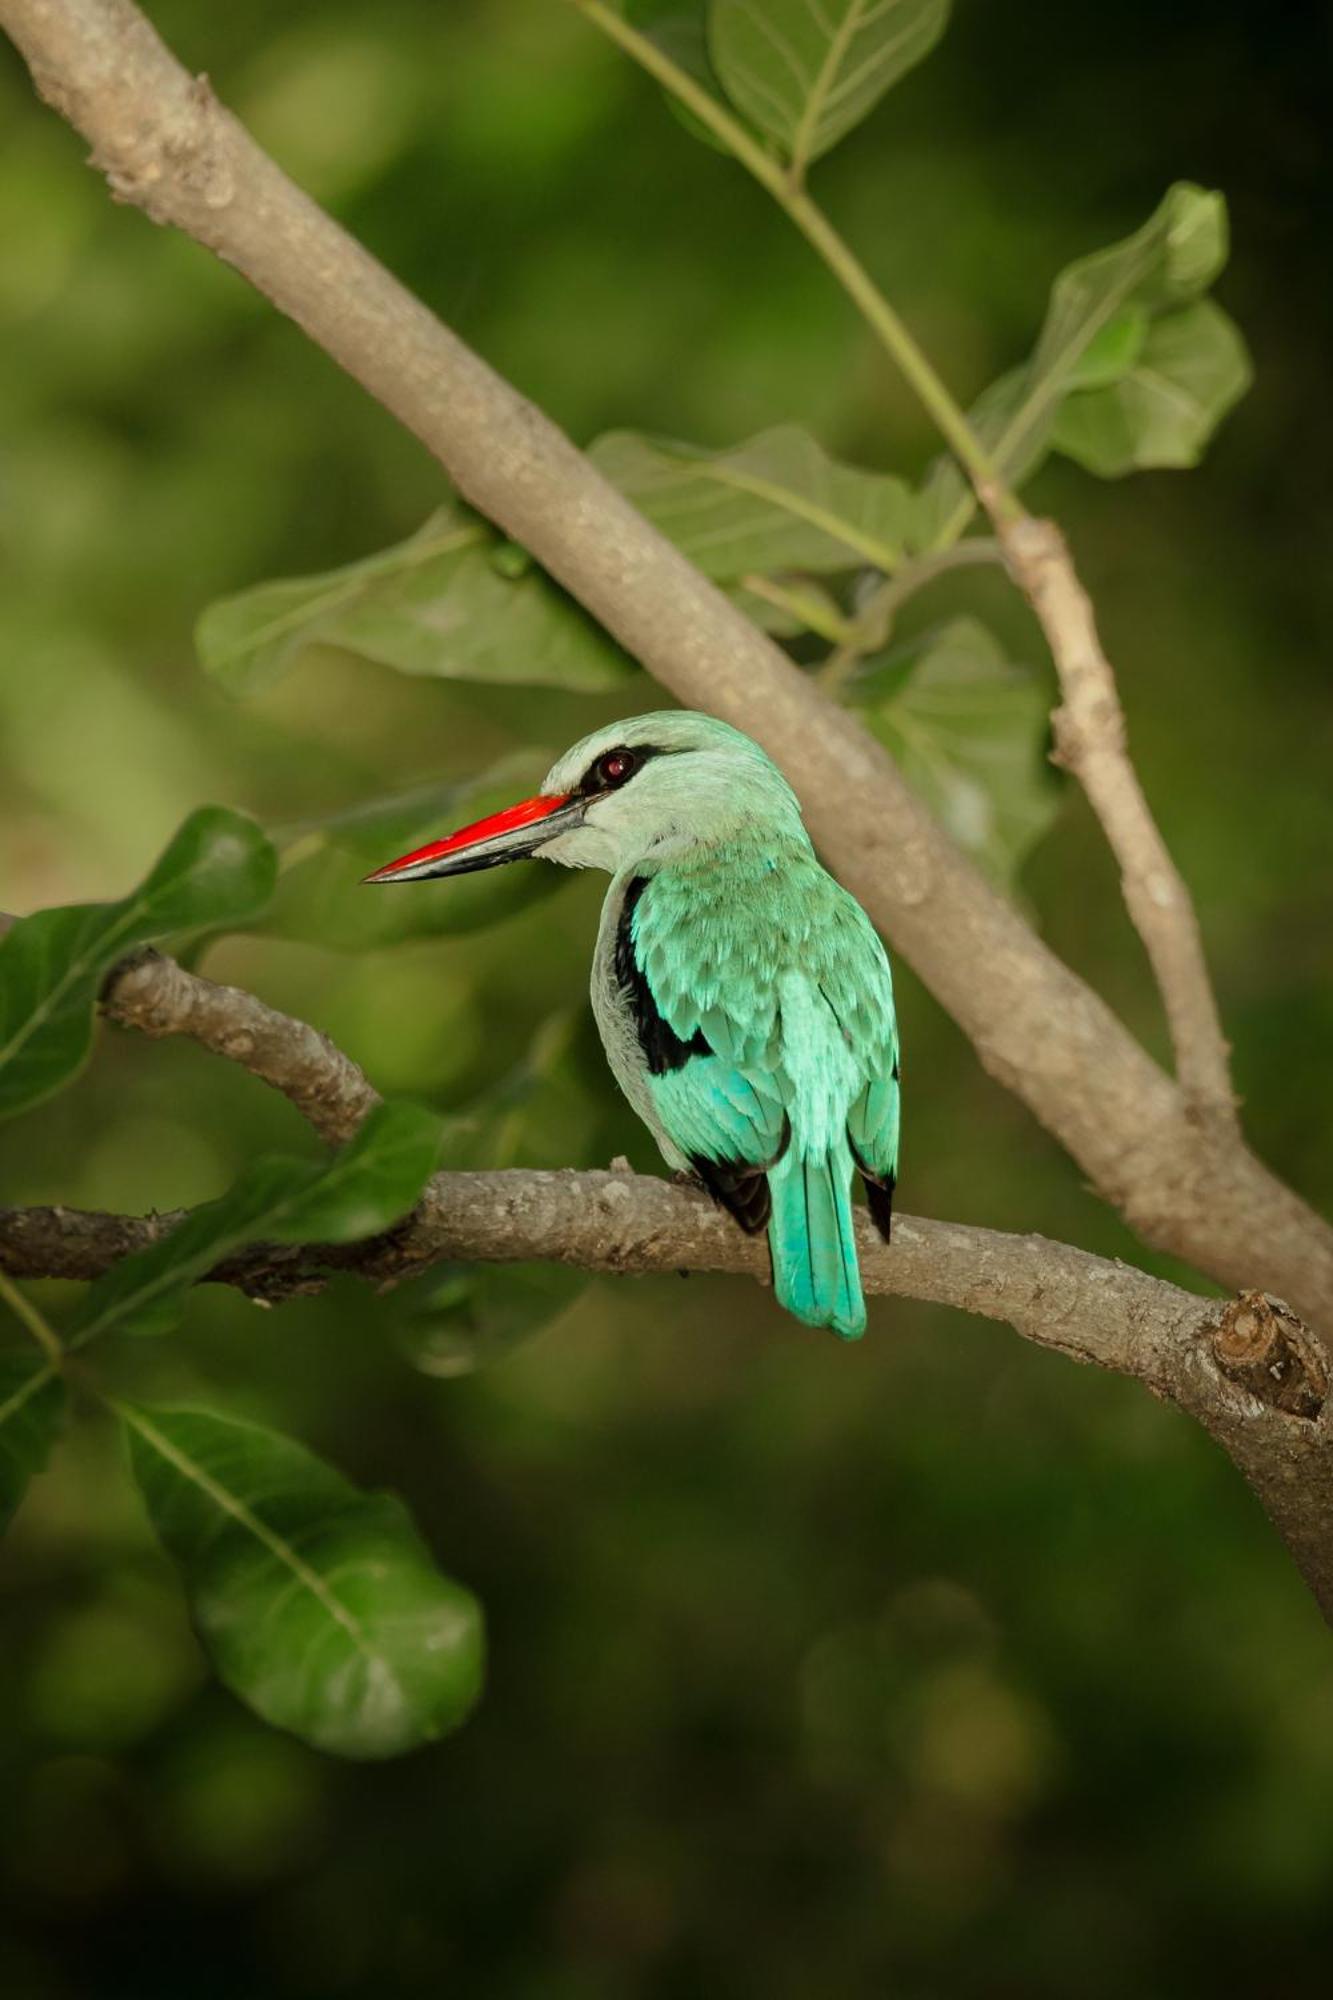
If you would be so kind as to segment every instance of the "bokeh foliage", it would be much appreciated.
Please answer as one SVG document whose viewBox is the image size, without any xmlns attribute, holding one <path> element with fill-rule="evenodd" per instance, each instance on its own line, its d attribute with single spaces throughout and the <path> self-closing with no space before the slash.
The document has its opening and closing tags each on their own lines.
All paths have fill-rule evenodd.
<svg viewBox="0 0 1333 2000">
<path fill-rule="evenodd" d="M 1323 1962 L 1333 1841 L 1333 1702 L 1323 1633 L 1231 1475 L 1180 1422 L 990 1331 L 885 1303 L 855 1360 L 788 1328 L 746 1287 L 660 1281 L 541 1300 L 548 1330 L 495 1368 L 439 1384 L 403 1366 L 407 1353 L 451 1376 L 478 1320 L 463 1282 L 442 1273 L 434 1294 L 376 1303 L 352 1288 L 266 1316 L 229 1297 L 196 1301 L 188 1340 L 125 1345 L 131 1400 L 214 1403 L 306 1437 L 362 1483 L 408 1491 L 434 1554 L 487 1602 L 494 1658 L 488 1700 L 466 1732 L 406 1763 L 358 1774 L 308 1754 L 211 1691 L 124 1474 L 94 1426 L 30 1495 L 6 1552 L 7 1987 L 26 1993 L 497 1992 L 1200 1992 L 1254 1964 L 1275 1992 Z M 292 831 L 275 936 L 229 943 L 209 963 L 333 1032 L 387 1088 L 468 1118 L 481 1158 L 573 1165 L 650 1152 L 612 1096 L 578 1018 L 597 885 L 571 884 L 500 925 L 331 958 L 302 928 L 299 876 L 335 897 L 349 809 L 389 797 L 406 822 L 507 755 L 540 758 L 605 717 L 658 699 L 645 683 L 416 684 L 320 642 L 250 704 L 227 703 L 196 672 L 189 633 L 203 605 L 271 576 L 319 574 L 405 540 L 449 498 L 412 444 L 204 255 L 115 210 L 13 65 L 0 72 L 0 285 L 8 363 L 0 382 L 6 907 L 120 895 L 193 808 L 217 798 Z M 1238 251 L 1223 294 L 1259 357 L 1258 391 L 1197 478 L 1102 489 L 1052 460 L 1034 493 L 1070 524 L 1104 607 L 1149 788 L 1200 897 L 1257 1140 L 1310 1194 L 1329 1199 L 1328 1090 L 1312 1051 L 1327 1033 L 1328 706 L 1317 645 L 1319 498 L 1308 429 L 1322 351 L 1313 248 L 1289 231 L 1303 193 L 1300 35 L 1241 9 L 1079 21 L 1037 4 L 1022 26 L 964 7 L 942 51 L 818 168 L 819 186 L 962 394 L 978 394 L 1028 353 L 1044 288 L 1093 243 L 1123 239 L 1182 170 L 1232 197 Z M 178 0 L 161 24 L 311 188 L 582 439 L 625 427 L 720 452 L 793 420 L 839 460 L 929 484 L 933 442 L 881 359 L 757 193 L 661 112 L 654 92 L 554 6 L 199 8 Z M 195 1051 L 118 1040 L 67 1094 L 6 1128 L 2 1197 L 167 1206 L 217 1196 L 259 1153 L 308 1146 L 288 1110 Z M 904 976 L 910 1103 L 907 1204 L 1138 1254 Z M 1070 799 L 1022 882 L 1047 931 L 1153 1039 L 1159 1033 L 1096 834 Z M 892 699 L 967 617 L 1013 660 L 1039 659 L 1034 633 L 997 578 L 978 568 L 904 611 L 882 677 Z M 1131 314 L 1078 396 L 1123 395 L 1155 332 Z M 1068 402 L 1054 441 L 1089 458 Z M 1112 457 L 1120 406 L 1092 416 Z M 524 583 L 498 549 L 492 592 Z"/>
</svg>

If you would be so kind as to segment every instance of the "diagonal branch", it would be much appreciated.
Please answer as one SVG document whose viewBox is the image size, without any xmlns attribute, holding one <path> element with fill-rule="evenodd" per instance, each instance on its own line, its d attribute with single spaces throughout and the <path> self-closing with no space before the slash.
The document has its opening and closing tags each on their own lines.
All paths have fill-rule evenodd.
<svg viewBox="0 0 1333 2000">
<path fill-rule="evenodd" d="M 1100 642 L 1090 601 L 1075 572 L 1063 536 L 1053 522 L 1025 516 L 1015 524 L 996 524 L 1013 574 L 1041 622 L 1059 676 L 1063 703 L 1053 716 L 1058 760 L 1079 778 L 1120 866 L 1125 903 L 1148 954 L 1167 1015 L 1179 1081 L 1187 1101 L 1201 1120 L 1234 1130 L 1237 1116 L 1224 1037 L 1191 895 L 1155 822 L 1128 752 L 1126 726 L 1113 671 Z"/>
<path fill-rule="evenodd" d="M 0 20 L 26 56 L 40 91 L 87 137 L 117 196 L 186 231 L 232 264 L 315 339 L 434 452 L 464 495 L 525 546 L 684 703 L 708 709 L 756 735 L 794 782 L 824 855 L 971 1038 L 986 1069 L 1017 1092 L 1144 1236 L 1234 1286 L 1263 1285 L 1333 1327 L 1333 1232 L 1228 1133 L 1201 1129 L 1186 1099 L 1102 1003 L 985 883 L 914 798 L 886 754 L 619 496 L 552 424 L 489 369 L 279 171 L 208 89 L 180 66 L 130 0 L 0 0 Z"/>
</svg>

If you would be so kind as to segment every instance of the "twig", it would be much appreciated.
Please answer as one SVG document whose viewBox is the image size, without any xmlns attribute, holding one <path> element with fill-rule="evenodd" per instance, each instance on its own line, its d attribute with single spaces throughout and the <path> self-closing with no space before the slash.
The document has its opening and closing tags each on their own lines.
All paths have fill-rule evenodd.
<svg viewBox="0 0 1333 2000">
<path fill-rule="evenodd" d="M 1179 1082 L 1195 1115 L 1222 1129 L 1236 1129 L 1236 1108 L 1229 1075 L 1228 1056 L 1192 899 L 1154 820 L 1128 752 L 1125 721 L 1113 672 L 1098 637 L 1092 606 L 1075 573 L 1064 538 L 1053 522 L 1027 517 L 999 531 L 1014 577 L 1031 603 L 1045 633 L 1059 677 L 1063 702 L 1053 715 L 1057 757 L 1081 782 L 1119 863 L 1126 906 L 1147 951 L 1167 1015 Z"/>
<path fill-rule="evenodd" d="M 61 1341 L 42 1314 L 13 1283 L 4 1270 L 0 1268 L 0 1299 L 31 1335 L 42 1351 L 51 1367 L 58 1368 L 63 1365 L 64 1351 Z"/>
<path fill-rule="evenodd" d="M 999 539 L 979 536 L 911 561 L 875 587 L 819 670 L 819 680 L 827 692 L 835 693 L 844 685 L 864 657 L 885 647 L 898 612 L 913 596 L 944 575 L 962 567 L 999 563 L 1005 560 Z"/>
<path fill-rule="evenodd" d="M 148 949 L 115 970 L 104 987 L 101 1006 L 108 1017 L 153 1038 L 184 1035 L 237 1064 L 284 1094 L 326 1142 L 343 1144 L 381 1099 L 357 1064 L 314 1027 L 274 1010 L 251 994 L 189 972 L 165 955 Z"/>
</svg>

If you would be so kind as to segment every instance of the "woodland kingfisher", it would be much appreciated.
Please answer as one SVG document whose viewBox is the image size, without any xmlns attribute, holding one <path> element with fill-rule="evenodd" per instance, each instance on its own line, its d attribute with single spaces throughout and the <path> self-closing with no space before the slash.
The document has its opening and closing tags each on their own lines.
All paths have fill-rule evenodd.
<svg viewBox="0 0 1333 2000">
<path fill-rule="evenodd" d="M 611 873 L 594 955 L 591 992 L 594 1013 L 613 1074 L 672 1168 L 696 1177 L 748 1233 L 768 1232 L 776 1297 L 798 1319 L 855 1339 L 866 1320 L 852 1217 L 852 1174 L 859 1169 L 875 1225 L 889 1238 L 899 1139 L 899 1051 L 890 969 L 882 943 L 859 904 L 818 862 L 791 786 L 759 746 L 733 727 L 700 713 L 664 711 L 613 724 L 584 738 L 555 763 L 538 795 L 393 861 L 366 878 L 371 884 L 431 880 L 533 857 Z"/>
</svg>

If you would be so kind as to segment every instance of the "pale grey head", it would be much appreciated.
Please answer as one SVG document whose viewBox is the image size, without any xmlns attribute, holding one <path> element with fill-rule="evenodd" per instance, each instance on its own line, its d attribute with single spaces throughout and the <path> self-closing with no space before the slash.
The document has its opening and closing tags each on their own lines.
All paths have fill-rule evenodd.
<svg viewBox="0 0 1333 2000">
<path fill-rule="evenodd" d="M 676 859 L 693 849 L 729 839 L 750 825 L 805 840 L 798 803 L 785 778 L 758 745 L 732 726 L 695 711 L 663 711 L 609 724 L 585 737 L 556 761 L 537 796 L 389 864 L 366 879 L 373 882 L 422 880 L 537 856 L 576 868 L 595 867 L 612 873 Z"/>
</svg>

